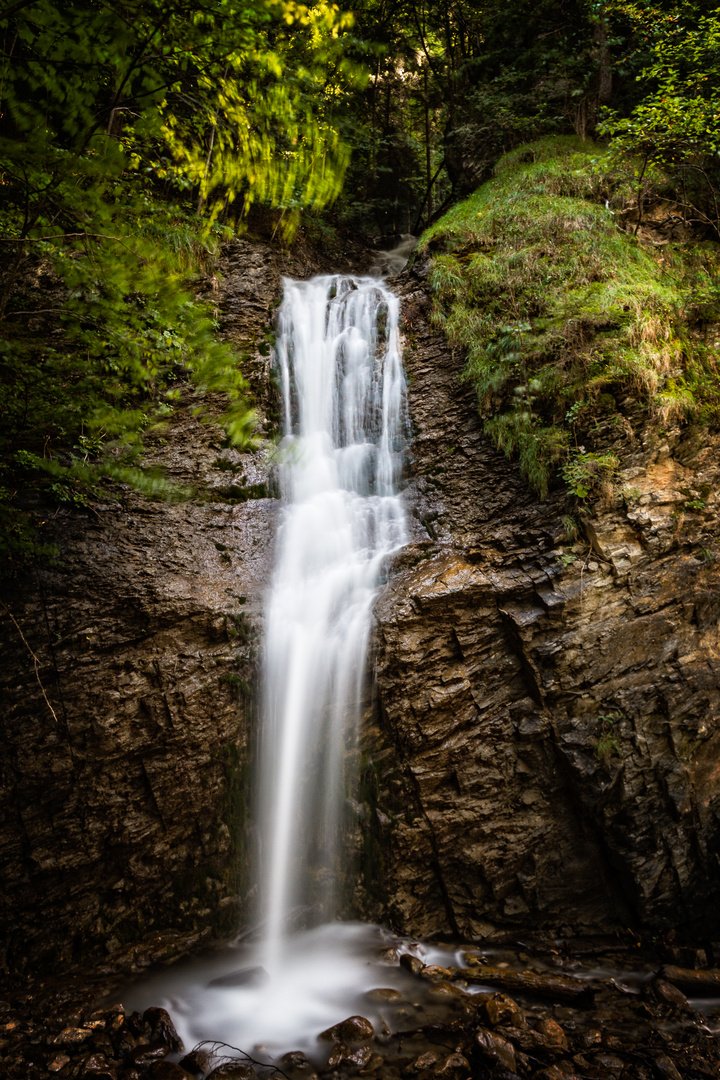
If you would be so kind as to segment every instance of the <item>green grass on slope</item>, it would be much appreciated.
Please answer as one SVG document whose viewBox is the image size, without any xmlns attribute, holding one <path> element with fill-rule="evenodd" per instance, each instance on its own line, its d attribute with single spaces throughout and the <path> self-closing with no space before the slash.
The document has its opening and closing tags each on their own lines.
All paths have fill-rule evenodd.
<svg viewBox="0 0 720 1080">
<path fill-rule="evenodd" d="M 518 455 L 523 475 L 542 497 L 559 473 L 578 498 L 591 498 L 613 474 L 618 462 L 606 441 L 592 437 L 610 421 L 622 425 L 650 416 L 662 425 L 679 422 L 716 423 L 720 418 L 716 357 L 704 343 L 702 329 L 720 316 L 720 288 L 715 275 L 720 259 L 717 244 L 644 245 L 618 227 L 619 209 L 633 197 L 632 177 L 604 167 L 601 149 L 573 138 L 547 138 L 514 151 L 499 161 L 494 178 L 452 209 L 423 235 L 419 249 L 433 254 L 431 281 L 435 296 L 434 321 L 467 356 L 467 376 L 474 382 L 487 434 L 509 455 Z"/>
</svg>

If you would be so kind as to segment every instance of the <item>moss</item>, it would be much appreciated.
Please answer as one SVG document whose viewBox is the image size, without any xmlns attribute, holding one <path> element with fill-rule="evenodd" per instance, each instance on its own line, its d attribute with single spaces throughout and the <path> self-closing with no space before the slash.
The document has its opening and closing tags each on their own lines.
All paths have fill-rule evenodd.
<svg viewBox="0 0 720 1080">
<path fill-rule="evenodd" d="M 716 354 L 699 333 L 720 308 L 718 245 L 647 247 L 618 227 L 618 212 L 632 193 L 630 173 L 610 169 L 600 148 L 573 138 L 549 138 L 511 152 L 498 163 L 495 178 L 453 208 L 424 234 L 419 247 L 432 255 L 431 283 L 435 296 L 433 321 L 467 356 L 466 376 L 474 384 L 486 430 L 497 446 L 519 459 L 523 474 L 540 496 L 578 455 L 603 456 L 596 437 L 600 421 L 620 417 L 667 422 L 716 423 L 720 415 Z M 579 485 L 578 498 L 593 497 L 599 485 Z"/>
</svg>

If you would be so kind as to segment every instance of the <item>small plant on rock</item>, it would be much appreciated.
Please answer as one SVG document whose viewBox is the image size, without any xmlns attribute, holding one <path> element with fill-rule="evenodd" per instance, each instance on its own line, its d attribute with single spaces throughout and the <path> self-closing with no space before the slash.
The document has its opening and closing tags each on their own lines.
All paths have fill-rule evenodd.
<svg viewBox="0 0 720 1080">
<path fill-rule="evenodd" d="M 594 755 L 600 762 L 605 763 L 613 756 L 622 757 L 622 749 L 618 739 L 616 726 L 623 717 L 622 711 L 614 711 L 599 715 L 597 719 L 598 727 L 598 737 L 594 745 Z"/>
</svg>

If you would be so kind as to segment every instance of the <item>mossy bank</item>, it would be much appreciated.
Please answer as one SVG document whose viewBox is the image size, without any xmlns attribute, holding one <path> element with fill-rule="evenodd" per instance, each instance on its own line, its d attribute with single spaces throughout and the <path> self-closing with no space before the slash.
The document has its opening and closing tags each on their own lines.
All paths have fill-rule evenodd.
<svg viewBox="0 0 720 1080">
<path fill-rule="evenodd" d="M 647 177 L 639 211 L 637 178 L 632 163 L 619 164 L 593 142 L 568 137 L 540 139 L 501 158 L 493 178 L 452 209 L 423 235 L 419 251 L 431 254 L 435 323 L 467 358 L 465 377 L 475 386 L 486 432 L 507 455 L 517 456 L 527 481 L 543 497 L 551 486 L 564 482 L 581 503 L 598 495 L 618 468 L 613 435 L 650 423 L 659 429 L 675 424 L 716 428 L 720 419 L 716 347 L 711 329 L 720 312 L 719 245 L 698 240 L 669 181 L 659 174 Z"/>
</svg>

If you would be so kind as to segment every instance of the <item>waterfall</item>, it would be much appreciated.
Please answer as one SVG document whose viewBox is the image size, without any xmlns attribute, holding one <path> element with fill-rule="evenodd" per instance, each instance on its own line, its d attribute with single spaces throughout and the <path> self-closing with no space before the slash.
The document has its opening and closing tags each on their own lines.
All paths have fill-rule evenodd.
<svg viewBox="0 0 720 1080">
<path fill-rule="evenodd" d="M 286 280 L 276 350 L 283 399 L 284 437 L 281 444 L 280 483 L 286 504 L 279 532 L 275 572 L 266 608 L 263 729 L 261 735 L 261 909 L 265 924 L 263 965 L 272 977 L 282 956 L 291 913 L 297 905 L 313 906 L 317 920 L 332 916 L 339 841 L 341 837 L 345 758 L 356 737 L 373 603 L 386 559 L 406 542 L 405 512 L 397 492 L 406 429 L 405 384 L 398 343 L 398 299 L 377 279 L 322 275 L 306 282 Z"/>
<path fill-rule="evenodd" d="M 302 1049 L 317 1059 L 319 1031 L 359 1011 L 383 1025 L 381 1006 L 364 996 L 372 988 L 391 986 L 409 976 L 399 968 L 378 967 L 390 933 L 377 926 L 331 921 L 337 913 L 335 889 L 340 858 L 344 807 L 352 779 L 344 774 L 357 734 L 374 600 L 389 556 L 406 542 L 405 512 L 397 492 L 407 431 L 405 385 L 398 343 L 398 301 L 379 278 L 324 275 L 305 282 L 286 280 L 275 351 L 283 399 L 284 433 L 278 452 L 283 507 L 273 578 L 267 599 L 258 804 L 260 832 L 258 923 L 263 924 L 262 940 L 243 936 L 135 986 L 130 1001 L 142 1009 L 161 1001 L 171 1012 L 187 1046 L 207 1039 L 250 1050 L 261 1060 L 275 1060 L 287 1049 Z M 297 907 L 303 908 L 305 928 L 291 932 L 291 916 Z"/>
</svg>

